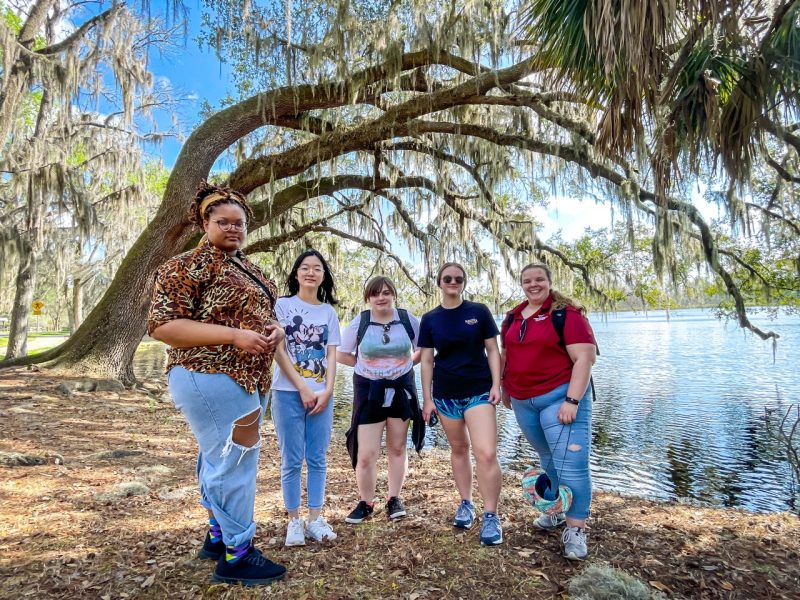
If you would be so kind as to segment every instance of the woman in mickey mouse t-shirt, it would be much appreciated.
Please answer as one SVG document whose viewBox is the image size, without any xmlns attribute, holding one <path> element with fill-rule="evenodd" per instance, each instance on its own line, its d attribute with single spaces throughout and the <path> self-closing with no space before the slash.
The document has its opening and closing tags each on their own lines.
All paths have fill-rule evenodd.
<svg viewBox="0 0 800 600">
<path fill-rule="evenodd" d="M 339 321 L 333 305 L 337 304 L 334 279 L 327 262 L 317 250 L 308 250 L 297 257 L 285 283 L 290 295 L 278 299 L 276 305 L 277 318 L 285 330 L 285 348 L 293 368 L 286 370 L 278 364 L 272 389 L 271 409 L 281 456 L 281 483 L 285 509 L 289 517 L 285 546 L 305 546 L 306 535 L 315 541 L 334 540 L 337 536 L 322 515 L 325 494 L 327 471 L 326 455 L 330 441 L 333 419 L 333 392 L 336 375 L 336 354 L 340 339 Z M 307 523 L 300 518 L 302 483 L 302 466 L 306 463 L 306 487 L 309 518 Z"/>
<path fill-rule="evenodd" d="M 532 264 L 523 268 L 519 279 L 527 300 L 509 312 L 504 322 L 501 333 L 504 365 L 503 380 L 503 403 L 513 409 L 521 430 L 539 455 L 542 468 L 546 469 L 551 481 L 570 486 L 574 500 L 566 515 L 542 515 L 534 524 L 541 529 L 554 530 L 567 522 L 562 537 L 565 558 L 582 561 L 588 554 L 584 526 L 589 513 L 592 494 L 589 461 L 591 434 L 591 404 L 589 387 L 592 367 L 596 358 L 596 345 L 593 332 L 583 313 L 584 309 L 574 301 L 551 288 L 551 270 L 544 264 Z M 552 321 L 552 311 L 566 309 L 562 343 Z"/>
</svg>

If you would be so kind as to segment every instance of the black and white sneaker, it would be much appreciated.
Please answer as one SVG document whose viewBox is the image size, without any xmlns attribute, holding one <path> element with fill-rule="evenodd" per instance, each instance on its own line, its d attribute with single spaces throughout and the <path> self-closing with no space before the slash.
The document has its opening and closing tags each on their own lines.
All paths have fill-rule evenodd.
<svg viewBox="0 0 800 600">
<path fill-rule="evenodd" d="M 363 522 L 363 521 L 371 516 L 374 510 L 374 505 L 370 504 L 363 500 L 361 500 L 352 512 L 346 517 L 345 522 L 349 524 L 358 524 Z"/>
<path fill-rule="evenodd" d="M 387 512 L 387 515 L 390 520 L 394 520 L 405 517 L 407 514 L 406 509 L 400 498 L 395 496 L 388 499 L 386 508 Z"/>
</svg>

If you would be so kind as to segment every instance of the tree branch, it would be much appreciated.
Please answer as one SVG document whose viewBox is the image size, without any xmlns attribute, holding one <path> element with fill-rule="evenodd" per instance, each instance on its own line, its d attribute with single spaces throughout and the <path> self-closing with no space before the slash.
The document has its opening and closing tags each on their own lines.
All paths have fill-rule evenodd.
<svg viewBox="0 0 800 600">
<path fill-rule="evenodd" d="M 800 183 L 800 176 L 794 176 L 785 168 L 776 161 L 770 156 L 766 154 L 765 159 L 767 164 L 775 170 L 780 177 L 784 180 L 791 183 Z"/>
<path fill-rule="evenodd" d="M 448 162 L 461 167 L 468 172 L 485 198 L 494 204 L 492 195 L 479 173 L 476 167 L 465 160 L 439 149 L 433 147 L 418 140 L 409 140 L 405 141 L 399 141 L 383 147 L 384 150 L 391 151 L 412 151 L 426 154 L 441 161 Z M 495 206 L 496 211 L 501 212 L 500 208 Z"/>
<path fill-rule="evenodd" d="M 279 245 L 302 238 L 306 234 L 314 230 L 315 227 L 327 225 L 329 221 L 346 212 L 357 211 L 364 207 L 364 203 L 353 205 L 348 205 L 331 214 L 309 222 L 294 229 L 275 236 L 259 240 L 248 245 L 243 251 L 247 254 L 251 254 L 261 252 L 268 252 L 273 251 Z"/>
<path fill-rule="evenodd" d="M 328 226 L 317 226 L 312 229 L 318 232 L 327 232 L 342 238 L 359 243 L 360 245 L 378 250 L 382 253 L 391 258 L 399 267 L 409 281 L 415 285 L 426 296 L 430 295 L 414 278 L 402 260 L 396 255 L 379 243 L 356 236 Z"/>
<path fill-rule="evenodd" d="M 505 69 L 486 72 L 463 83 L 391 107 L 380 117 L 357 127 L 331 132 L 311 141 L 277 154 L 244 161 L 230 177 L 230 186 L 245 193 L 275 180 L 297 174 L 318 163 L 359 149 L 369 149 L 375 142 L 405 135 L 408 122 L 416 117 L 459 105 L 472 96 L 483 94 L 496 87 L 512 83 L 529 74 L 535 67 L 538 59 L 531 57 Z"/>
<path fill-rule="evenodd" d="M 36 51 L 37 54 L 48 56 L 68 50 L 74 44 L 80 41 L 89 30 L 97 25 L 102 24 L 114 18 L 123 8 L 124 4 L 118 4 L 95 16 L 84 23 L 70 35 L 63 40 L 59 42 Z"/>
<path fill-rule="evenodd" d="M 788 226 L 794 230 L 796 234 L 800 235 L 800 227 L 797 223 L 786 217 L 780 214 L 754 203 L 749 202 L 745 202 L 745 206 L 759 211 L 780 222 Z"/>
</svg>

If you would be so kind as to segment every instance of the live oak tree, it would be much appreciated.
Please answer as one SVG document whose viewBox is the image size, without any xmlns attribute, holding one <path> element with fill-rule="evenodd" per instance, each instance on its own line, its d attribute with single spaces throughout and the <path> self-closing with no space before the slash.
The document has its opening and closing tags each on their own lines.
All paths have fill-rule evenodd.
<svg viewBox="0 0 800 600">
<path fill-rule="evenodd" d="M 268 252 L 310 234 L 329 234 L 383 251 L 404 271 L 409 270 L 389 244 L 403 242 L 428 273 L 447 257 L 464 257 L 493 273 L 492 249 L 510 271 L 534 256 L 550 262 L 562 281 L 576 280 L 602 301 L 602 276 L 536 236 L 532 198 L 540 198 L 548 187 L 597 195 L 632 222 L 639 217 L 656 223 L 652 252 L 657 273 L 670 275 L 675 247 L 692 240 L 734 304 L 739 323 L 765 339 L 777 335 L 750 324 L 735 269 L 748 264 L 739 257 L 721 253 L 717 236 L 691 201 L 692 176 L 719 163 L 730 193 L 720 200 L 736 225 L 748 219 L 741 206 L 753 203 L 757 224 L 788 232 L 797 225 L 797 139 L 793 123 L 798 59 L 798 3 L 648 2 L 455 0 L 438 4 L 420 0 L 287 2 L 210 2 L 209 43 L 246 73 L 262 71 L 262 78 L 242 74 L 239 85 L 249 96 L 209 115 L 188 138 L 172 170 L 159 210 L 124 260 L 110 288 L 73 337 L 36 360 L 131 380 L 130 360 L 143 332 L 154 269 L 185 248 L 195 235 L 184 215 L 198 183 L 208 176 L 221 156 L 230 167 L 226 183 L 251 196 L 256 215 L 249 227 L 249 252 Z M 782 180 L 771 201 L 750 193 L 751 166 L 765 162 Z M 432 292 L 429 276 L 419 283 L 420 293 Z M 764 155 L 765 137 L 778 151 Z M 738 127 L 722 141 L 722 128 Z"/>
<path fill-rule="evenodd" d="M 15 290 L 6 358 L 17 358 L 26 355 L 28 315 L 36 284 L 36 274 L 48 245 L 51 259 L 63 258 L 64 253 L 83 253 L 87 240 L 103 245 L 107 259 L 113 255 L 115 244 L 131 226 L 130 211 L 151 199 L 142 181 L 142 144 L 159 138 L 141 118 L 168 101 L 164 89 L 154 89 L 146 64 L 147 49 L 165 30 L 156 23 L 146 23 L 117 2 L 94 3 L 89 11 L 80 3 L 64 5 L 56 0 L 37 0 L 14 10 L 1 4 L 0 47 L 3 56 L 0 84 L 0 258 L 3 280 L 10 276 Z M 15 274 L 6 270 L 16 263 Z"/>
</svg>

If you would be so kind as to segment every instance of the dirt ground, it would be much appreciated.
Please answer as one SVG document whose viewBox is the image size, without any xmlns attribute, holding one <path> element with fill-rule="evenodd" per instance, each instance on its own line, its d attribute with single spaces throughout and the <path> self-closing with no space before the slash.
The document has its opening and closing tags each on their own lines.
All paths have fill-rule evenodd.
<svg viewBox="0 0 800 600">
<path fill-rule="evenodd" d="M 270 422 L 265 423 L 256 512 L 259 529 L 256 542 L 270 558 L 288 565 L 287 579 L 265 589 L 211 584 L 212 563 L 194 558 L 204 536 L 204 510 L 197 504 L 194 476 L 195 443 L 181 416 L 159 390 L 86 392 L 70 391 L 71 381 L 33 370 L 0 371 L 0 460 L 0 523 L 0 598 L 242 598 L 408 598 L 568 598 L 569 581 L 590 564 L 608 564 L 640 579 L 655 593 L 659 590 L 669 597 L 706 598 L 800 598 L 800 518 L 789 514 L 758 514 L 677 504 L 664 504 L 598 492 L 588 530 L 591 557 L 588 563 L 571 563 L 560 557 L 558 534 L 538 533 L 532 525 L 534 510 L 521 497 L 518 474 L 506 474 L 501 509 L 506 540 L 499 548 L 480 548 L 477 528 L 465 533 L 449 526 L 458 497 L 451 481 L 447 457 L 439 451 L 410 457 L 410 471 L 404 494 L 410 516 L 389 524 L 381 507 L 363 526 L 345 525 L 344 518 L 357 499 L 353 474 L 339 433 L 331 445 L 326 516 L 340 536 L 334 543 L 289 549 L 282 547 L 285 523 L 281 500 L 276 439 Z M 379 481 L 379 495 L 385 494 L 385 478 Z"/>
</svg>

